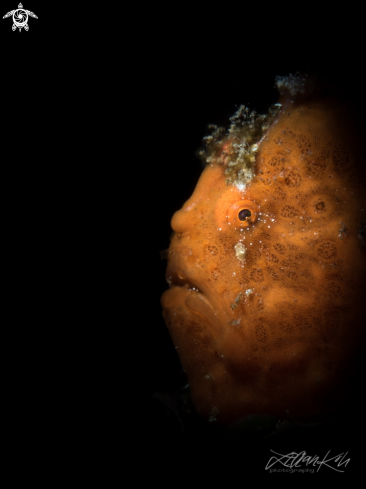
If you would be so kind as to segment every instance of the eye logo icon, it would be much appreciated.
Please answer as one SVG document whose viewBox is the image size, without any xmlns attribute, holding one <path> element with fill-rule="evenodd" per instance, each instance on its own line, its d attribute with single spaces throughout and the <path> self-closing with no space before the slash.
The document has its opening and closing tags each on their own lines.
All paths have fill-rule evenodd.
<svg viewBox="0 0 366 489">
<path fill-rule="evenodd" d="M 18 9 L 8 12 L 5 16 L 4 14 L 3 19 L 4 19 L 11 16 L 13 17 L 13 24 L 12 29 L 14 32 L 18 26 L 20 32 L 23 27 L 27 32 L 29 28 L 28 23 L 28 16 L 33 17 L 38 19 L 38 17 L 32 12 L 28 10 L 23 9 L 23 5 L 19 2 Z"/>
</svg>

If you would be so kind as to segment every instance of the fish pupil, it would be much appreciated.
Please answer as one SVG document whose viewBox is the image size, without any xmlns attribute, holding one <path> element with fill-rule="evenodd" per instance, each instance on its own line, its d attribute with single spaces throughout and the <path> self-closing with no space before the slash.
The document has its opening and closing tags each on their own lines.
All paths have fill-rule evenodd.
<svg viewBox="0 0 366 489">
<path fill-rule="evenodd" d="M 243 209 L 238 213 L 239 220 L 244 221 L 251 216 L 251 211 L 248 209 Z"/>
</svg>

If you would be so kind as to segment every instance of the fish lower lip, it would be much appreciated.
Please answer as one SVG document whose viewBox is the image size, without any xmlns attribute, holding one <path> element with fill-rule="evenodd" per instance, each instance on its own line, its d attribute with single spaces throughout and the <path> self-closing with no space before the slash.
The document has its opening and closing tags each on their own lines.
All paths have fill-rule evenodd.
<svg viewBox="0 0 366 489">
<path fill-rule="evenodd" d="M 192 290 L 192 292 L 186 297 L 185 302 L 186 307 L 210 323 L 213 327 L 218 327 L 218 316 L 214 311 L 211 304 L 205 296 L 205 295 L 199 292 L 198 293 Z"/>
<path fill-rule="evenodd" d="M 218 318 L 217 314 L 214 311 L 210 302 L 202 291 L 202 289 L 180 270 L 171 270 L 167 274 L 167 280 L 171 289 L 176 288 L 185 289 L 188 293 L 184 301 L 187 308 L 215 327 L 219 327 Z"/>
<path fill-rule="evenodd" d="M 182 291 L 181 299 L 187 309 L 200 318 L 200 320 L 206 323 L 210 330 L 216 334 L 218 334 L 220 330 L 219 318 L 217 313 L 213 308 L 211 303 L 198 285 L 192 281 L 180 270 L 171 268 L 167 271 L 166 278 L 169 284 L 169 290 L 173 292 L 174 291 L 173 297 L 177 297 L 176 293 L 180 290 Z M 168 291 L 166 291 L 169 297 Z"/>
</svg>

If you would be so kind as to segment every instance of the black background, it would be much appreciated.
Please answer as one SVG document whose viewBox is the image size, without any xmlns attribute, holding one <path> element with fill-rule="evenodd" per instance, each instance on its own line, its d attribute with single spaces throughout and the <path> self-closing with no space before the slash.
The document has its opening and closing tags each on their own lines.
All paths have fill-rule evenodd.
<svg viewBox="0 0 366 489">
<path fill-rule="evenodd" d="M 29 32 L 11 31 L 11 18 L 2 20 L 2 179 L 4 267 L 4 302 L 12 314 L 4 313 L 4 389 L 10 427 L 19 426 L 19 438 L 31 448 L 41 437 L 44 446 L 65 445 L 63 467 L 79 466 L 86 453 L 108 460 L 112 469 L 118 469 L 129 459 L 151 478 L 175 482 L 168 474 L 173 466 L 178 474 L 188 474 L 194 466 L 207 478 L 224 470 L 230 483 L 235 474 L 244 485 L 247 474 L 268 475 L 264 468 L 270 456 L 269 450 L 306 451 L 311 455 L 348 451 L 352 461 L 340 478 L 361 471 L 364 451 L 358 430 L 363 416 L 355 405 L 354 419 L 337 426 L 305 434 L 294 433 L 275 445 L 255 444 L 252 439 L 228 440 L 220 431 L 200 425 L 182 437 L 173 414 L 153 394 L 172 392 L 186 384 L 180 364 L 161 315 L 160 296 L 167 287 L 164 276 L 166 263 L 158 253 L 169 246 L 170 218 L 190 196 L 203 169 L 195 154 L 209 123 L 225 125 L 241 103 L 264 112 L 277 99 L 274 77 L 299 72 L 324 74 L 342 82 L 364 110 L 363 40 L 355 12 L 320 11 L 315 5 L 302 5 L 289 10 L 277 5 L 272 13 L 264 6 L 224 4 L 219 7 L 157 6 L 130 8 L 80 6 L 68 9 L 36 3 L 24 4 L 40 18 L 29 20 Z M 2 2 L 3 14 L 17 7 L 10 2 Z M 282 479 L 299 474 L 271 474 Z M 303 474 L 313 481 L 317 474 Z"/>
</svg>

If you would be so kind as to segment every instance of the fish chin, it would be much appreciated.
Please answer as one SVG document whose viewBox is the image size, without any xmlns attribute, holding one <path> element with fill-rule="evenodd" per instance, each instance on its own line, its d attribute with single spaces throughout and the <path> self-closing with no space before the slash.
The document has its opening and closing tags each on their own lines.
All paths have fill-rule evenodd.
<svg viewBox="0 0 366 489">
<path fill-rule="evenodd" d="M 218 319 L 212 308 L 206 298 L 201 294 L 182 286 L 171 286 L 171 288 L 163 293 L 161 300 L 163 311 L 163 316 L 183 367 L 188 374 L 198 368 L 202 367 L 203 356 L 207 355 L 215 349 L 216 341 L 216 335 L 215 331 L 218 327 Z M 198 351 L 199 355 L 191 354 Z M 205 353 L 202 357 L 202 348 Z"/>
</svg>

